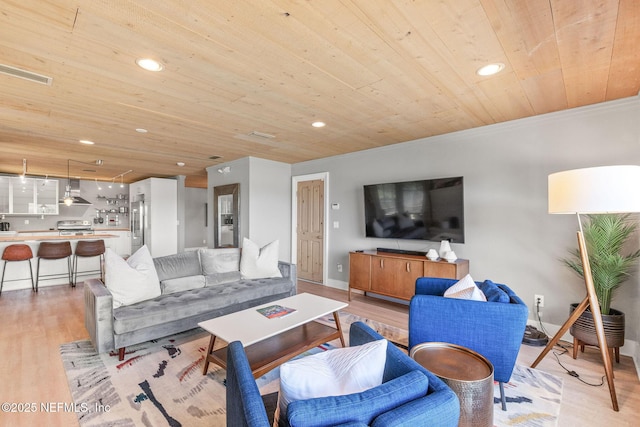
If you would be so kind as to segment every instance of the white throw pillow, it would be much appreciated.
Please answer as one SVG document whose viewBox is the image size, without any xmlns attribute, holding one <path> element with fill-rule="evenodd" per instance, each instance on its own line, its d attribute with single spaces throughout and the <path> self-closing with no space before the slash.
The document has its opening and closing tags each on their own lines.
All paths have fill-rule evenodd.
<svg viewBox="0 0 640 427">
<path fill-rule="evenodd" d="M 239 271 L 240 255 L 240 248 L 225 248 L 207 249 L 201 248 L 199 251 L 200 260 L 202 265 L 203 275 L 208 275 L 218 273 L 226 273 L 234 271 Z"/>
<path fill-rule="evenodd" d="M 386 360 L 387 340 L 382 339 L 359 346 L 335 349 L 293 360 L 284 364 L 280 367 L 280 391 L 274 426 L 282 419 L 286 419 L 286 408 L 289 403 L 296 400 L 303 400 L 320 397 L 337 396 L 361 392 L 380 385 L 382 381 Z"/>
<path fill-rule="evenodd" d="M 283 277 L 278 267 L 279 249 L 279 241 L 275 240 L 261 248 L 255 243 L 244 237 L 243 242 L 240 264 L 240 271 L 243 278 L 250 279 L 277 277 Z"/>
<path fill-rule="evenodd" d="M 477 286 L 471 276 L 468 274 L 452 286 L 445 291 L 444 296 L 450 298 L 466 299 L 470 300 L 481 301 L 485 301 L 486 303 L 486 298 L 484 294 Z"/>
<path fill-rule="evenodd" d="M 105 252 L 105 284 L 113 296 L 113 307 L 117 308 L 124 305 L 130 305 L 145 300 L 154 298 L 162 294 L 157 273 L 152 258 L 148 249 L 145 245 L 128 258 L 126 261 L 110 249 L 108 247 Z"/>
</svg>

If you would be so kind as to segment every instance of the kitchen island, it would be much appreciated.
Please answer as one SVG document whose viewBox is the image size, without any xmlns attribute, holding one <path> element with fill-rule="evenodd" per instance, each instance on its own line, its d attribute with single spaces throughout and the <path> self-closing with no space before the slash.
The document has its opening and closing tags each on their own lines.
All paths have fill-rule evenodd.
<svg viewBox="0 0 640 427">
<path fill-rule="evenodd" d="M 71 241 L 84 240 L 91 240 L 113 238 L 120 237 L 115 234 L 101 234 L 71 235 L 60 235 L 57 231 L 56 233 L 46 234 L 24 233 L 19 233 L 12 236 L 4 235 L 0 235 L 0 243 L 26 243 L 34 241 L 63 241 L 67 240 Z M 0 246 L 3 250 L 6 246 Z"/>
<path fill-rule="evenodd" d="M 70 241 L 74 253 L 77 242 L 81 240 L 91 240 L 104 239 L 106 247 L 111 249 L 122 256 L 128 255 L 130 250 L 129 233 L 127 229 L 119 230 L 95 231 L 95 234 L 75 235 L 61 235 L 56 231 L 39 231 L 19 232 L 13 235 L 0 234 L 0 255 L 10 244 L 26 244 L 30 246 L 34 256 L 31 262 L 34 280 L 36 276 L 37 253 L 40 242 L 47 241 L 55 242 Z M 31 288 L 29 269 L 29 262 L 8 262 L 5 271 L 3 292 L 20 289 L 27 289 Z M 60 274 L 65 274 L 67 267 L 66 260 L 50 260 L 42 261 L 40 267 L 41 275 Z M 77 263 L 79 272 L 98 269 L 98 258 L 88 258 L 78 257 Z M 48 280 L 40 280 L 39 285 L 40 289 L 47 286 L 67 284 L 68 280 L 62 277 Z M 78 278 L 79 283 L 91 277 L 99 277 L 99 272 L 92 276 L 84 275 Z"/>
</svg>

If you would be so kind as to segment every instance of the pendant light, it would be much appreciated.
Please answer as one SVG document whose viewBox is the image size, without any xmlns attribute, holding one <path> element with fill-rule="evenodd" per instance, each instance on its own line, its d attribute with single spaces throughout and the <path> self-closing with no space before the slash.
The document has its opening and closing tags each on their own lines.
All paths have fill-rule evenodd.
<svg viewBox="0 0 640 427">
<path fill-rule="evenodd" d="M 73 199 L 71 196 L 70 174 L 70 159 L 67 160 L 67 165 L 68 179 L 64 195 L 63 201 L 66 206 L 71 206 L 73 203 Z"/>
</svg>

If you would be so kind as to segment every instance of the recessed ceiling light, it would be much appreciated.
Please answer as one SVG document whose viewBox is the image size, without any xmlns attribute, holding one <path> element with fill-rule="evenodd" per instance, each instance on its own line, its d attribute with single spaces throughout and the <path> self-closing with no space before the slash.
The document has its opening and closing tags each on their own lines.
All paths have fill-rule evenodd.
<svg viewBox="0 0 640 427">
<path fill-rule="evenodd" d="M 505 64 L 501 63 L 492 63 L 494 64 L 489 64 L 484 66 L 480 68 L 476 71 L 476 74 L 482 76 L 488 76 L 496 74 L 503 70 L 505 68 Z"/>
<path fill-rule="evenodd" d="M 87 140 L 79 140 L 80 143 L 88 145 L 94 145 L 95 143 L 93 141 Z"/>
<path fill-rule="evenodd" d="M 177 162 L 177 164 L 176 162 L 177 166 L 181 167 L 185 166 L 185 163 L 183 162 Z"/>
<path fill-rule="evenodd" d="M 162 71 L 164 67 L 161 63 L 155 60 L 148 58 L 139 58 L 137 59 L 136 60 L 136 64 L 142 68 L 146 70 L 155 72 Z"/>
<path fill-rule="evenodd" d="M 321 121 L 317 121 L 312 123 L 312 126 L 317 128 L 321 128 L 325 126 L 327 124 Z"/>
<path fill-rule="evenodd" d="M 139 133 L 147 133 L 148 131 L 147 129 L 141 128 L 136 128 L 135 131 Z"/>
</svg>

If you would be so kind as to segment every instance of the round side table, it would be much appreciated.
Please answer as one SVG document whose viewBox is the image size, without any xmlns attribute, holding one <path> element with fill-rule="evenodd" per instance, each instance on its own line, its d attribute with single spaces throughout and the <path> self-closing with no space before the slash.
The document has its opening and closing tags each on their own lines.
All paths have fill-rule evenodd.
<svg viewBox="0 0 640 427">
<path fill-rule="evenodd" d="M 494 370 L 492 364 L 483 356 L 465 347 L 453 344 L 440 342 L 428 342 L 414 346 L 409 355 L 422 366 L 443 380 L 458 396 L 461 410 L 459 426 L 480 427 L 493 427 L 493 412 L 494 390 L 493 376 Z"/>
</svg>

